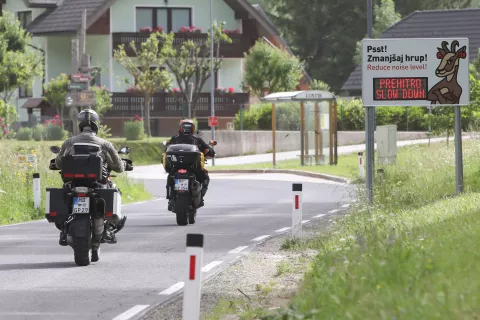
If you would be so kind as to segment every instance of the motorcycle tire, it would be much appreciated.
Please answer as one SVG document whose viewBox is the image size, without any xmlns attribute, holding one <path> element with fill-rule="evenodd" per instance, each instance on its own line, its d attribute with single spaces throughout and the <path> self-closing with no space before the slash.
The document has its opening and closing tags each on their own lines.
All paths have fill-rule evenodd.
<svg viewBox="0 0 480 320">
<path fill-rule="evenodd" d="M 188 206 L 185 202 L 180 199 L 177 198 L 175 205 L 175 209 L 177 225 L 181 226 L 185 226 L 188 225 Z"/>
<path fill-rule="evenodd" d="M 82 219 L 81 223 L 84 224 L 85 231 L 88 236 L 84 237 L 77 237 L 73 236 L 74 240 L 74 247 L 73 245 L 75 263 L 79 266 L 87 266 L 90 264 L 92 256 L 92 234 L 91 230 L 90 219 Z"/>
<path fill-rule="evenodd" d="M 191 224 L 195 224 L 196 220 L 196 213 L 190 213 L 188 216 L 188 223 Z"/>
</svg>

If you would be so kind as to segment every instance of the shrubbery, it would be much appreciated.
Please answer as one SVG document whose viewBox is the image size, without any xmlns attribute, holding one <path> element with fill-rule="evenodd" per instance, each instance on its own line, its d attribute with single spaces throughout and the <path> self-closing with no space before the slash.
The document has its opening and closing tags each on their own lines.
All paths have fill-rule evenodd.
<svg viewBox="0 0 480 320">
<path fill-rule="evenodd" d="M 397 131 L 428 131 L 430 119 L 433 132 L 445 132 L 444 128 L 450 121 L 453 125 L 453 115 L 454 109 L 449 107 L 446 109 L 442 107 L 437 107 L 432 110 L 432 116 L 429 120 L 428 107 L 376 107 L 376 125 L 379 126 L 392 124 L 397 125 Z M 361 131 L 365 130 L 364 124 L 365 120 L 365 112 L 361 99 L 338 99 L 338 129 L 344 131 Z M 243 130 L 272 130 L 271 119 L 272 103 L 264 103 L 262 104 L 255 104 L 243 112 Z M 277 130 L 299 130 L 300 124 L 300 103 L 281 103 L 276 104 Z M 462 126 L 466 130 L 477 121 L 477 113 L 470 110 L 465 107 L 462 111 Z M 240 112 L 238 112 L 234 121 L 235 129 L 240 130 Z M 309 116 L 307 126 L 312 129 L 314 116 Z M 312 104 L 306 105 L 306 114 L 312 114 Z"/>
<path fill-rule="evenodd" d="M 135 119 L 136 120 L 125 122 L 124 127 L 124 133 L 126 140 L 139 140 L 143 139 L 145 135 L 144 128 L 143 119 L 137 115 Z"/>
</svg>

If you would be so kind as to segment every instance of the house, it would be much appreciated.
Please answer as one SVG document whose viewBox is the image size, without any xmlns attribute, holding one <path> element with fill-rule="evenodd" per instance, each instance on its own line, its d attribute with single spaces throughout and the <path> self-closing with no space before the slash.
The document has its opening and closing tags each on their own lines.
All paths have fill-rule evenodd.
<svg viewBox="0 0 480 320">
<path fill-rule="evenodd" d="M 478 55 L 480 46 L 480 9 L 460 9 L 456 10 L 441 10 L 415 11 L 387 29 L 379 38 L 432 38 L 465 37 L 469 38 L 469 53 L 470 61 L 474 60 Z M 362 93 L 362 68 L 359 64 L 343 85 L 344 95 L 361 97 Z"/>
<path fill-rule="evenodd" d="M 33 36 L 33 44 L 45 57 L 45 79 L 37 79 L 31 87 L 20 89 L 16 99 L 21 121 L 28 121 L 27 110 L 30 115 L 37 114 L 51 115 L 52 110 L 42 98 L 42 83 L 63 73 L 71 74 L 71 40 L 76 37 L 81 25 L 82 12 L 87 9 L 87 28 L 86 51 L 91 57 L 91 65 L 102 67 L 102 72 L 95 80 L 96 85 L 106 86 L 113 93 L 113 107 L 104 116 L 104 123 L 111 127 L 113 135 L 123 135 L 123 122 L 141 114 L 141 109 L 143 98 L 137 94 L 126 92 L 129 87 L 121 80 L 125 77 L 130 78 L 128 73 L 113 57 L 113 50 L 120 44 L 125 43 L 127 48 L 131 40 L 138 44 L 145 40 L 147 35 L 139 29 L 149 27 L 162 27 L 166 32 L 175 31 L 175 45 L 180 44 L 187 39 L 205 42 L 210 24 L 209 8 L 210 0 L 0 0 L 4 10 L 14 12 L 26 28 Z M 289 50 L 288 46 L 260 6 L 252 6 L 245 0 L 213 0 L 214 12 L 214 19 L 226 22 L 226 29 L 239 31 L 229 35 L 233 43 L 220 45 L 220 54 L 225 58 L 222 67 L 214 77 L 215 87 L 232 87 L 235 91 L 234 95 L 215 96 L 215 112 L 219 119 L 219 127 L 224 128 L 233 120 L 241 105 L 249 106 L 250 94 L 242 92 L 241 82 L 244 70 L 244 55 L 254 44 L 257 39 L 264 39 L 276 47 Z M 151 115 L 152 135 L 169 135 L 174 131 L 185 109 L 173 97 L 171 93 L 158 93 L 153 96 Z M 201 129 L 207 129 L 210 112 L 210 81 L 206 81 L 195 112 Z M 191 26 L 204 30 L 199 33 L 190 33 L 180 32 L 181 28 Z M 309 78 L 306 74 L 299 84 L 299 89 L 308 88 Z M 129 52 L 129 56 L 134 56 L 134 52 Z"/>
</svg>

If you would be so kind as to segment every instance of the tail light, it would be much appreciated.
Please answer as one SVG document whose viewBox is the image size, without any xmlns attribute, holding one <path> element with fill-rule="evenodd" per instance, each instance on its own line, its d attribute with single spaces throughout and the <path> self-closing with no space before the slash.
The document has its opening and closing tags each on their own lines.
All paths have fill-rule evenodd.
<svg viewBox="0 0 480 320">
<path fill-rule="evenodd" d="M 188 171 L 184 169 L 181 169 L 177 171 L 180 173 L 185 173 Z"/>
</svg>

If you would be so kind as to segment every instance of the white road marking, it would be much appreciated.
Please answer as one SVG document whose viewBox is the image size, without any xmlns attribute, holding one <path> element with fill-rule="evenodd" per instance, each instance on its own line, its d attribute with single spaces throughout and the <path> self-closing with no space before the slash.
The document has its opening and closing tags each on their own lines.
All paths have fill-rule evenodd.
<svg viewBox="0 0 480 320">
<path fill-rule="evenodd" d="M 159 295 L 169 295 L 183 288 L 184 286 L 184 282 L 179 282 L 174 285 L 159 293 Z"/>
<path fill-rule="evenodd" d="M 324 214 L 320 214 L 313 217 L 314 218 L 320 218 L 326 215 Z"/>
<path fill-rule="evenodd" d="M 304 220 L 303 219 L 302 224 L 304 224 L 310 221 L 311 220 Z"/>
<path fill-rule="evenodd" d="M 240 252 L 249 247 L 247 246 L 240 246 L 236 248 L 229 251 L 228 253 L 235 254 Z"/>
<path fill-rule="evenodd" d="M 223 261 L 213 261 L 202 268 L 202 272 L 207 272 L 211 270 L 219 265 L 223 263 Z"/>
<path fill-rule="evenodd" d="M 135 306 L 116 317 L 112 320 L 125 320 L 129 319 L 134 316 L 148 307 L 150 306 L 148 305 L 137 305 Z"/>
<path fill-rule="evenodd" d="M 286 231 L 292 228 L 290 227 L 284 227 L 286 228 L 282 228 L 275 231 L 276 232 L 278 233 Z"/>
<path fill-rule="evenodd" d="M 337 209 L 335 209 L 328 212 L 329 213 L 334 213 L 340 211 Z"/>
<path fill-rule="evenodd" d="M 251 240 L 252 241 L 260 241 L 269 237 L 271 236 L 269 235 L 264 235 L 260 236 Z"/>
</svg>

